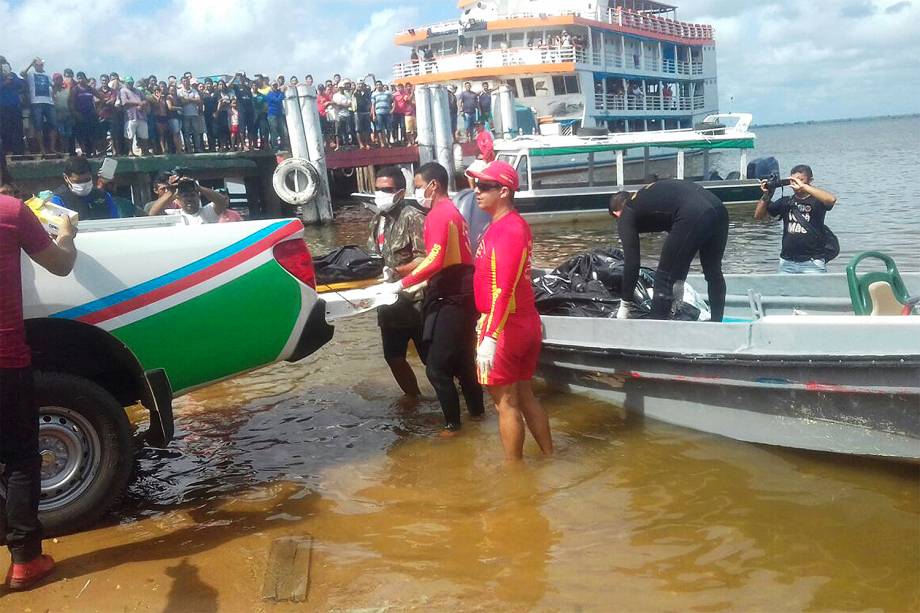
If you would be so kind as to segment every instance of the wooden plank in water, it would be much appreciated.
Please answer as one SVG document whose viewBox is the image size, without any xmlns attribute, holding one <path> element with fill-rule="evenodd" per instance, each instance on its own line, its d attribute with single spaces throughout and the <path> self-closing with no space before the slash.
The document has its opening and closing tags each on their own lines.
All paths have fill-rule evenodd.
<svg viewBox="0 0 920 613">
<path fill-rule="evenodd" d="M 309 573 L 312 549 L 312 537 L 308 536 L 286 537 L 277 539 L 272 542 L 269 554 L 268 563 L 263 581 L 262 598 L 267 600 L 305 602 L 309 583 Z"/>
</svg>

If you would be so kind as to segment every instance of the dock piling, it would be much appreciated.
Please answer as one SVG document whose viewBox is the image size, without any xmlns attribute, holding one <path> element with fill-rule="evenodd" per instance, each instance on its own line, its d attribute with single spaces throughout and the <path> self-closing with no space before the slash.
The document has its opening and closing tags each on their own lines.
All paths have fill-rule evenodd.
<svg viewBox="0 0 920 613">
<path fill-rule="evenodd" d="M 449 190 L 453 192 L 455 188 L 454 171 L 453 141 L 447 92 L 443 86 L 439 84 L 429 86 L 431 101 L 435 150 L 437 161 L 448 171 L 449 185 Z"/>
<path fill-rule="evenodd" d="M 415 88 L 417 136 L 419 165 L 435 160 L 435 143 L 430 86 L 422 84 Z"/>
<path fill-rule="evenodd" d="M 316 167 L 319 173 L 320 179 L 316 195 L 311 204 L 315 208 L 319 223 L 327 223 L 332 221 L 333 213 L 327 168 L 325 158 L 325 146 L 316 101 L 317 96 L 315 90 L 302 83 L 297 88 L 308 158 Z"/>
</svg>

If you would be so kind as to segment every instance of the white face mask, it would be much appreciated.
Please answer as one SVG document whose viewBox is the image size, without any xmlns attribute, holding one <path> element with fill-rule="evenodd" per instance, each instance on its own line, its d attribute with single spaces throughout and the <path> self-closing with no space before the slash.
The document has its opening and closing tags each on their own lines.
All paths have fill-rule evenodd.
<svg viewBox="0 0 920 613">
<path fill-rule="evenodd" d="M 394 194 L 381 191 L 375 191 L 374 196 L 374 202 L 379 212 L 385 213 L 394 207 L 396 203 Z"/>
<path fill-rule="evenodd" d="M 68 183 L 70 189 L 75 195 L 82 196 L 86 196 L 92 191 L 93 185 L 92 181 L 88 181 L 83 183 Z"/>
<path fill-rule="evenodd" d="M 419 205 L 428 208 L 431 206 L 430 198 L 426 197 L 427 185 L 426 186 L 415 188 L 414 196 Z"/>
</svg>

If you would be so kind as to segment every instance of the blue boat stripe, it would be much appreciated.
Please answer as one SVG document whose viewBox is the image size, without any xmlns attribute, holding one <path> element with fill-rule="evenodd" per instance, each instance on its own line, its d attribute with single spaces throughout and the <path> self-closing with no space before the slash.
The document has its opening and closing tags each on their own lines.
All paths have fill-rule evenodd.
<svg viewBox="0 0 920 613">
<path fill-rule="evenodd" d="M 243 239 L 205 257 L 175 270 L 135 286 L 79 306 L 50 315 L 55 318 L 76 319 L 134 298 L 155 290 L 200 271 L 244 249 L 253 244 L 289 223 L 289 221 L 282 221 L 266 227 Z"/>
</svg>

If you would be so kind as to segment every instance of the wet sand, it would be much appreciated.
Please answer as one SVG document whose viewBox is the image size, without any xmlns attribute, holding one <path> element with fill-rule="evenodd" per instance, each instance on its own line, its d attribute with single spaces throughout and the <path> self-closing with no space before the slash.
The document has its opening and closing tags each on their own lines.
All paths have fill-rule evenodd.
<svg viewBox="0 0 920 613">
<path fill-rule="evenodd" d="M 399 392 L 383 365 L 372 315 L 339 325 L 333 342 L 302 363 L 277 365 L 177 400 L 178 437 L 167 451 L 143 451 L 127 503 L 110 525 L 47 543 L 47 550 L 60 561 L 56 580 L 27 593 L 3 595 L 0 604 L 3 611 L 100 611 L 501 610 L 505 611 L 704 610 L 916 610 L 920 605 L 920 474 L 915 466 L 790 451 L 742 443 L 625 416 L 618 408 L 543 389 L 540 396 L 550 415 L 559 455 L 543 460 L 530 439 L 522 466 L 503 465 L 494 410 L 484 423 L 466 423 L 461 436 L 444 441 L 435 436 L 442 420 L 436 402 L 405 410 L 393 403 Z M 260 590 L 272 541 L 282 536 L 313 537 L 308 598 L 305 604 L 263 602 Z"/>
</svg>

